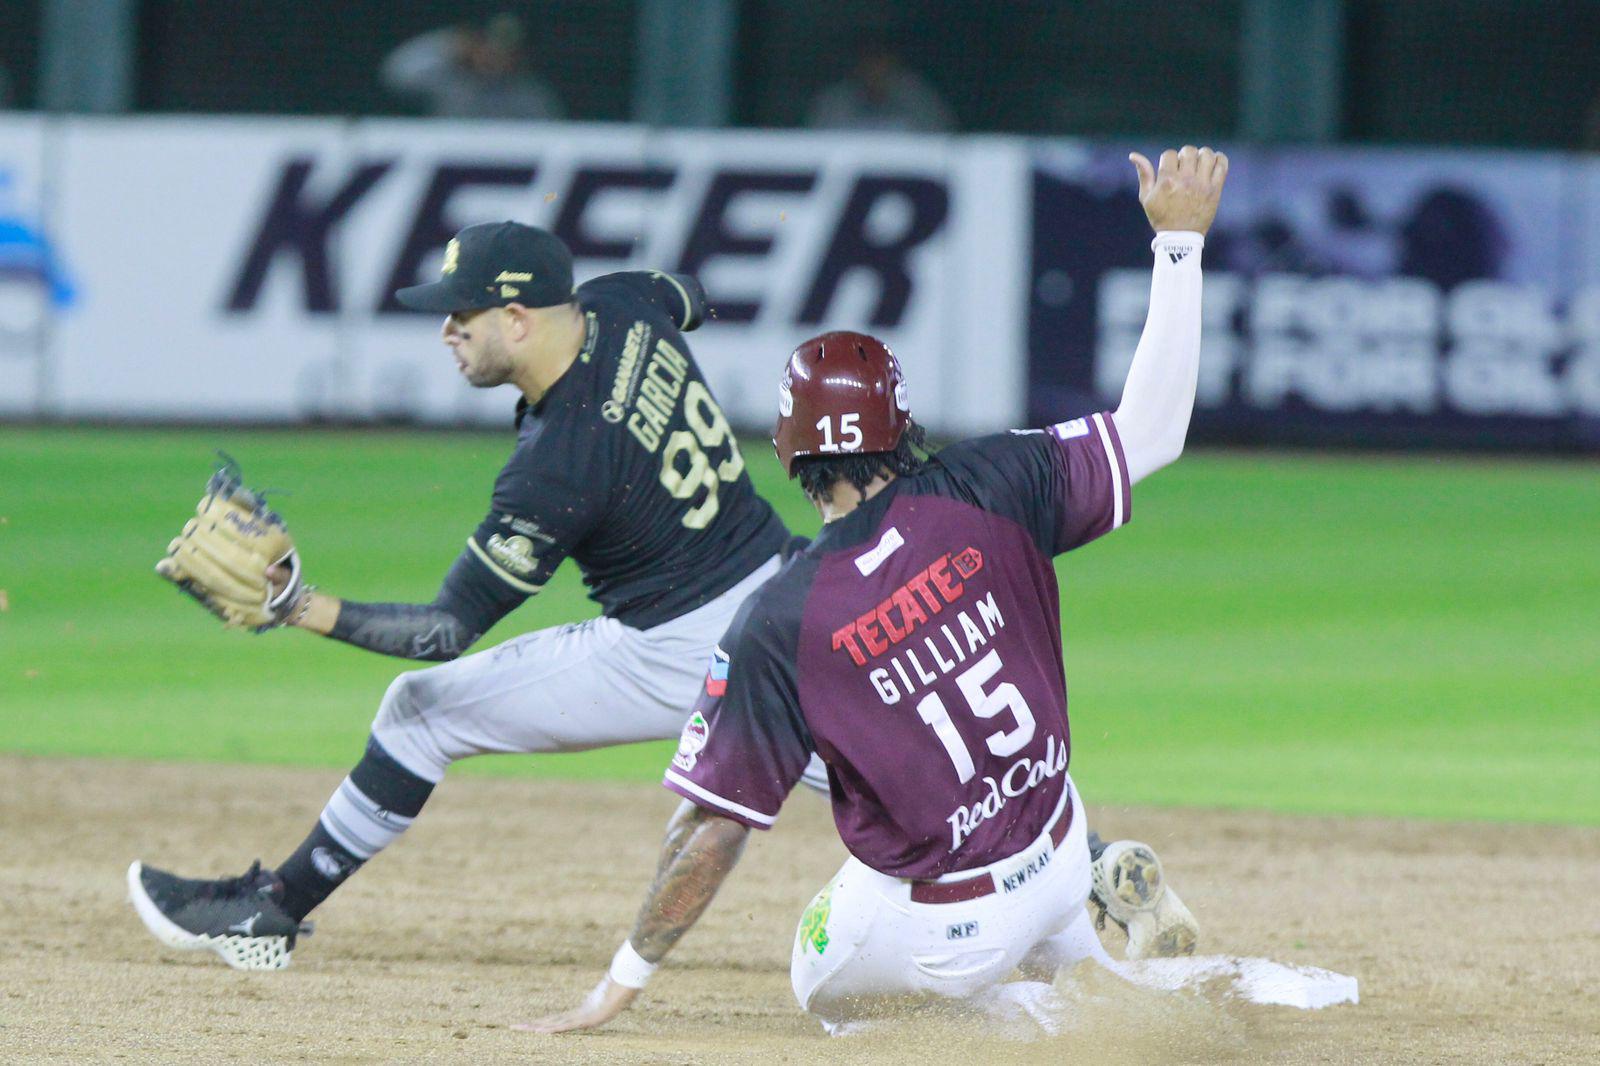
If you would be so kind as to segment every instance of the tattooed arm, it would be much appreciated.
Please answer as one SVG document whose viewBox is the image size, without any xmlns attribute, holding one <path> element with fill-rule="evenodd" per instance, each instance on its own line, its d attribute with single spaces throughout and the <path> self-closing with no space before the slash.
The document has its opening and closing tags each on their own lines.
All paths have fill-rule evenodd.
<svg viewBox="0 0 1600 1066">
<path fill-rule="evenodd" d="M 669 823 L 656 875 L 640 909 L 627 945 L 652 970 L 700 917 L 740 857 L 750 830 L 743 825 L 685 800 Z M 600 1026 L 612 1020 L 632 1003 L 641 989 L 614 980 L 617 962 L 578 1008 L 513 1028 L 548 1034 Z"/>
<path fill-rule="evenodd" d="M 656 965 L 699 918 L 741 855 L 750 831 L 746 826 L 685 800 L 670 820 L 654 880 L 635 921 L 630 943 L 644 960 Z"/>
</svg>

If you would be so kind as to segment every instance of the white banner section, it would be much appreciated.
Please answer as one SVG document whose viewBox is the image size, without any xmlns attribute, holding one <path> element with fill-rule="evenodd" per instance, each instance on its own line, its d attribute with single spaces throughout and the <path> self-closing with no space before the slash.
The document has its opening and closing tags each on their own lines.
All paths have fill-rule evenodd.
<svg viewBox="0 0 1600 1066">
<path fill-rule="evenodd" d="M 958 435 L 1016 426 L 1024 410 L 1029 158 L 1021 141 L 781 133 L 665 132 L 619 127 L 369 121 L 158 118 L 0 124 L 0 226 L 19 225 L 53 258 L 24 271 L 41 324 L 0 336 L 0 413 L 166 420 L 411 420 L 442 424 L 507 425 L 514 398 L 509 389 L 475 391 L 462 382 L 438 337 L 439 321 L 397 307 L 394 289 L 435 278 L 446 240 L 463 225 L 506 217 L 550 228 L 575 250 L 578 280 L 616 270 L 651 267 L 695 273 L 705 283 L 717 316 L 689 339 L 731 419 L 760 431 L 774 420 L 780 366 L 799 340 L 827 329 L 860 329 L 884 337 L 906 364 L 916 415 L 938 434 Z M 0 264 L 0 301 L 9 274 Z"/>
<path fill-rule="evenodd" d="M 45 122 L 32 116 L 9 116 L 0 121 L 0 416 L 30 416 L 39 410 L 47 367 L 46 353 L 51 327 L 58 312 L 70 312 L 76 299 L 75 283 L 67 274 L 47 234 L 45 183 Z"/>
</svg>

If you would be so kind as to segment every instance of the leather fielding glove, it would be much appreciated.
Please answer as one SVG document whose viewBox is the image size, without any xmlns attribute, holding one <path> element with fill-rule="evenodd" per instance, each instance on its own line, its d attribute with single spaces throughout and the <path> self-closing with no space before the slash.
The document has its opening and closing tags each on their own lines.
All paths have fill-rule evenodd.
<svg viewBox="0 0 1600 1066">
<path fill-rule="evenodd" d="M 300 561 L 283 518 L 269 508 L 263 495 L 244 486 L 239 466 L 224 454 L 222 465 L 210 478 L 195 513 L 155 567 L 157 574 L 174 584 L 223 621 L 226 628 L 246 628 L 258 633 L 285 624 L 299 605 L 304 591 Z M 276 590 L 268 569 L 279 566 L 289 574 L 286 586 Z"/>
</svg>

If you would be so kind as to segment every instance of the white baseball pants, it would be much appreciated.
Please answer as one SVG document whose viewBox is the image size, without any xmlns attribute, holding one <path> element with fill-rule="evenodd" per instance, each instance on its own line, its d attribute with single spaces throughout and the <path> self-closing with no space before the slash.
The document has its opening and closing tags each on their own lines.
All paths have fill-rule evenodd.
<svg viewBox="0 0 1600 1066">
<path fill-rule="evenodd" d="M 373 735 L 393 758 L 418 776 L 438 783 L 452 762 L 476 754 L 567 752 L 678 736 L 700 692 L 713 651 L 743 601 L 780 568 L 776 556 L 736 586 L 700 608 L 644 631 L 605 617 L 530 633 L 450 662 L 401 674 L 388 688 L 373 724 Z"/>
<path fill-rule="evenodd" d="M 977 871 L 963 871 L 947 879 L 964 879 L 983 871 L 996 879 L 994 893 L 964 902 L 925 904 L 910 901 L 911 881 L 879 873 L 851 857 L 807 909 L 795 939 L 791 967 L 792 985 L 801 1007 L 817 1016 L 829 1030 L 872 1016 L 874 1009 L 898 998 L 917 994 L 966 999 L 993 987 L 1024 962 L 1031 968 L 1055 969 L 1090 956 L 1100 949 L 1086 907 L 1091 886 L 1085 812 L 1069 778 L 1073 820 L 1059 849 L 1051 842 L 1050 824 L 1037 840 L 1010 858 Z M 1012 891 L 1004 891 L 1006 880 L 1023 871 L 1026 876 Z"/>
</svg>

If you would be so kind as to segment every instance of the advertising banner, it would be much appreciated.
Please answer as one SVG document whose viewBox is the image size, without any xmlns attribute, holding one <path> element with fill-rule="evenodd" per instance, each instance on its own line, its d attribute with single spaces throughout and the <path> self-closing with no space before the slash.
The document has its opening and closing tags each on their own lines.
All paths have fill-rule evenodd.
<svg viewBox="0 0 1600 1066">
<path fill-rule="evenodd" d="M 1009 138 L 754 131 L 661 131 L 638 127 L 406 120 L 51 117 L 0 118 L 0 416 L 189 421 L 379 421 L 505 425 L 514 396 L 467 387 L 438 338 L 440 321 L 396 306 L 393 290 L 436 276 L 449 235 L 470 222 L 509 217 L 551 228 L 575 250 L 578 279 L 647 266 L 697 274 L 717 313 L 690 341 L 731 419 L 748 431 L 771 425 L 778 368 L 799 339 L 830 328 L 865 329 L 885 337 L 906 364 L 916 415 L 942 436 L 1054 421 L 1115 403 L 1146 314 L 1149 236 L 1122 146 Z M 1195 440 L 1600 449 L 1600 159 L 1551 154 L 1338 149 L 1237 150 L 1224 208 L 1208 241 L 1205 340 Z"/>
<path fill-rule="evenodd" d="M 276 255 L 250 315 L 232 314 L 228 307 L 254 227 L 278 191 L 282 173 L 303 159 L 326 159 L 328 170 L 346 152 L 347 137 L 339 121 L 205 121 L 186 118 L 150 120 L 72 120 L 57 130 L 59 162 L 53 185 L 61 246 L 80 276 L 81 307 L 58 321 L 48 350 L 52 366 L 46 411 L 65 417 L 214 421 L 285 421 L 306 416 L 299 392 L 308 369 L 337 359 L 352 326 L 336 312 L 309 311 L 320 285 L 338 289 L 340 249 L 314 243 L 325 234 L 314 214 L 298 221 L 308 256 Z M 332 173 L 320 177 L 308 195 L 330 200 L 339 194 Z"/>
<path fill-rule="evenodd" d="M 1235 152 L 1223 209 L 1206 243 L 1205 339 L 1194 437 L 1211 440 L 1600 448 L 1600 183 L 1595 162 L 1562 155 L 1440 151 L 1246 150 Z M 1149 302 L 1148 233 L 1125 148 L 1040 144 L 1035 153 L 1030 325 L 1030 414 L 1037 422 L 1116 402 Z"/>
<path fill-rule="evenodd" d="M 436 277 L 448 238 L 470 222 L 509 218 L 551 228 L 574 248 L 578 280 L 616 270 L 652 267 L 694 273 L 706 284 L 715 315 L 690 341 L 731 419 L 745 428 L 766 429 L 775 418 L 776 384 L 786 355 L 803 338 L 830 328 L 862 328 L 882 335 L 905 360 L 918 417 L 951 436 L 1018 423 L 1025 401 L 1024 292 L 1028 158 L 1022 141 L 761 133 L 663 132 L 638 128 L 398 121 L 183 119 L 66 120 L 48 131 L 58 155 L 52 197 L 63 255 L 81 273 L 82 306 L 56 322 L 44 346 L 49 366 L 40 414 L 174 420 L 409 420 L 446 424 L 507 425 L 514 398 L 509 389 L 478 391 L 466 386 L 438 336 L 440 320 L 396 305 L 393 290 Z M 974 364 L 981 366 L 984 389 L 969 387 Z"/>
<path fill-rule="evenodd" d="M 51 324 L 59 313 L 70 312 L 78 298 L 71 268 L 57 249 L 46 213 L 44 122 L 36 118 L 20 117 L 0 122 L 0 416 L 34 413 L 38 408 L 47 367 L 43 354 Z"/>
</svg>

